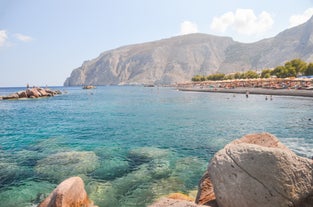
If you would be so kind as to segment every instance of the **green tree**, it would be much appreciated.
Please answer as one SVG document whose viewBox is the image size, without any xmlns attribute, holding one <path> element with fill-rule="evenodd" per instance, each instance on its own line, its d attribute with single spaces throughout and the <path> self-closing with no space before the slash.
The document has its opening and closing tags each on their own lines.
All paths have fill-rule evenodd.
<svg viewBox="0 0 313 207">
<path fill-rule="evenodd" d="M 294 70 L 295 75 L 293 76 L 296 76 L 297 72 L 296 71 L 296 67 L 290 62 L 286 62 L 285 65 L 284 69 L 285 68 L 283 75 L 284 73 L 283 77 L 284 76 L 288 77 L 288 74 L 293 72 Z"/>
<path fill-rule="evenodd" d="M 287 71 L 285 72 L 287 72 L 286 77 L 296 77 L 297 75 L 296 68 L 293 67 L 288 69 L 287 67 Z"/>
<path fill-rule="evenodd" d="M 210 75 L 207 77 L 207 80 L 224 80 L 225 76 L 226 75 L 221 73 L 218 73 Z"/>
<path fill-rule="evenodd" d="M 295 77 L 296 76 L 296 72 L 295 68 L 291 65 L 287 64 L 284 64 L 288 67 L 282 66 L 277 66 L 272 72 L 271 70 L 271 75 L 274 75 L 278 77 L 279 78 Z"/>
<path fill-rule="evenodd" d="M 309 63 L 306 70 L 304 74 L 307 76 L 309 76 L 313 75 L 313 63 Z"/>
<path fill-rule="evenodd" d="M 192 81 L 197 82 L 201 81 L 205 81 L 205 76 L 201 75 L 197 75 L 193 77 L 192 76 Z"/>
<path fill-rule="evenodd" d="M 292 61 L 286 63 L 285 65 L 286 68 L 289 68 L 286 65 L 287 64 L 289 66 L 294 67 L 295 71 L 296 71 L 296 75 L 298 75 L 302 74 L 306 71 L 307 67 L 307 63 L 300 59 L 295 59 L 291 60 Z"/>
<path fill-rule="evenodd" d="M 274 76 L 278 77 L 279 79 L 281 77 L 284 72 L 285 68 L 284 66 L 278 66 L 276 67 L 271 71 L 271 75 Z"/>
<path fill-rule="evenodd" d="M 297 70 L 296 66 L 293 65 L 292 62 L 289 62 L 285 63 L 285 69 L 282 75 L 283 77 L 281 78 L 292 77 L 296 77 L 298 73 L 297 74 Z M 299 68 L 298 69 L 299 71 Z"/>
<path fill-rule="evenodd" d="M 265 69 L 263 70 L 262 70 L 261 74 L 261 78 L 270 78 L 271 74 L 271 71 L 273 70 L 269 69 Z"/>
<path fill-rule="evenodd" d="M 234 74 L 234 78 L 237 79 L 243 79 L 244 78 L 244 74 L 239 72 L 237 72 Z"/>
<path fill-rule="evenodd" d="M 250 70 L 248 72 L 247 70 L 244 74 L 244 77 L 248 79 L 255 79 L 259 77 L 259 74 L 258 76 L 257 72 Z"/>
<path fill-rule="evenodd" d="M 225 76 L 226 81 L 227 80 L 231 80 L 235 79 L 234 74 L 229 74 Z"/>
</svg>

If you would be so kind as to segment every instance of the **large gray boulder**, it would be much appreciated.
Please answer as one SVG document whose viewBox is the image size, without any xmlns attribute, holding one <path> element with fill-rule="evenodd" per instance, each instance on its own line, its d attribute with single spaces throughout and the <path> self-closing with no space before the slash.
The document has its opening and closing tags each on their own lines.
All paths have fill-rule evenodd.
<svg viewBox="0 0 313 207">
<path fill-rule="evenodd" d="M 234 141 L 227 145 L 214 156 L 208 168 L 208 172 L 214 187 L 214 192 L 219 207 L 289 207 L 287 206 L 298 207 L 313 207 L 313 163 L 311 159 L 298 156 L 281 143 L 276 137 L 267 133 L 243 136 L 241 139 Z"/>
</svg>

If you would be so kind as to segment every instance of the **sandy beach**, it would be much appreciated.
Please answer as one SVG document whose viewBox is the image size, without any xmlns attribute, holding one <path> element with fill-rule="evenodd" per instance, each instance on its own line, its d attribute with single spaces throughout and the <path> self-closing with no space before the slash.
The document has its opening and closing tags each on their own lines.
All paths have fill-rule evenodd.
<svg viewBox="0 0 313 207">
<path fill-rule="evenodd" d="M 178 90 L 183 91 L 206 92 L 229 93 L 246 94 L 248 90 L 248 94 L 272 95 L 287 96 L 292 96 L 313 97 L 312 79 L 306 78 L 287 78 L 283 79 L 279 78 L 270 78 L 266 79 L 242 79 L 230 80 L 212 81 L 192 82 L 182 83 L 177 85 Z"/>
<path fill-rule="evenodd" d="M 183 91 L 205 92 L 222 93 L 230 93 L 245 94 L 247 90 L 250 94 L 270 95 L 289 96 L 294 96 L 309 97 L 313 97 L 313 90 L 308 90 L 288 89 L 272 89 L 256 88 L 252 88 L 246 87 L 230 89 L 224 88 L 195 88 L 192 87 L 188 88 L 178 88 L 178 90 Z"/>
</svg>

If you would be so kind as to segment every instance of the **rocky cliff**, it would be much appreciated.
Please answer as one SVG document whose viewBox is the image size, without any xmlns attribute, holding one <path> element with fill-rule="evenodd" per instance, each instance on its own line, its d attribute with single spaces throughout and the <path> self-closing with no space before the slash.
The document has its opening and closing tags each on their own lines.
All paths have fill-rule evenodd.
<svg viewBox="0 0 313 207">
<path fill-rule="evenodd" d="M 92 60 L 84 62 L 82 66 L 72 71 L 71 76 L 64 82 L 64 86 L 87 85 L 148 84 L 172 84 L 178 82 L 189 81 L 191 77 L 197 74 L 203 74 L 205 75 L 217 72 L 221 72 L 226 73 L 254 69 L 252 70 L 274 67 L 294 58 L 300 58 L 306 61 L 313 61 L 313 18 L 301 25 L 284 31 L 280 33 L 275 37 L 248 44 L 237 42 L 228 37 L 222 37 L 204 34 L 193 34 L 175 37 L 152 42 L 127 46 L 104 52 L 98 57 Z"/>
</svg>

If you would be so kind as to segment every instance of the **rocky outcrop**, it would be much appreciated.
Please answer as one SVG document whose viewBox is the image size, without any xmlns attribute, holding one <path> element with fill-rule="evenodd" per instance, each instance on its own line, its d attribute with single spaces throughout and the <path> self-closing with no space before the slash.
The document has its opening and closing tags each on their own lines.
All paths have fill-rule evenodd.
<svg viewBox="0 0 313 207">
<path fill-rule="evenodd" d="M 157 41 L 133 45 L 126 46 L 104 52 L 94 59 L 89 61 L 85 61 L 82 66 L 72 71 L 71 75 L 64 83 L 65 86 L 89 85 L 146 84 L 174 84 L 178 82 L 190 81 L 194 75 L 207 75 L 213 73 L 220 72 L 224 73 L 239 72 L 250 70 L 260 70 L 275 67 L 295 58 L 300 58 L 305 61 L 312 62 L 313 58 L 312 52 L 313 48 L 313 17 L 304 24 L 284 31 L 272 38 L 261 40 L 257 42 L 248 44 L 237 42 L 228 37 L 222 37 L 205 34 L 192 34 L 174 37 Z"/>
<path fill-rule="evenodd" d="M 297 207 L 306 207 L 313 206 L 313 163 L 311 159 L 298 156 L 281 143 L 277 138 L 272 135 L 267 133 L 255 134 L 245 136 L 228 144 L 221 150 L 215 154 L 208 167 L 208 174 L 212 181 L 217 203 L 219 207 L 284 207 L 288 206 Z"/>
<path fill-rule="evenodd" d="M 18 99 L 23 98 L 33 98 L 48 97 L 57 95 L 63 93 L 59 90 L 54 90 L 35 87 L 33 88 L 28 88 L 28 89 L 24 91 L 20 91 L 6 96 L 0 96 L 0 100 Z"/>
<path fill-rule="evenodd" d="M 92 201 L 90 201 L 85 190 L 83 180 L 79 177 L 72 177 L 65 180 L 57 186 L 55 190 L 43 201 L 37 206 L 40 207 L 83 207 L 81 206 L 88 207 L 96 207 L 98 206 L 94 206 Z"/>
</svg>

